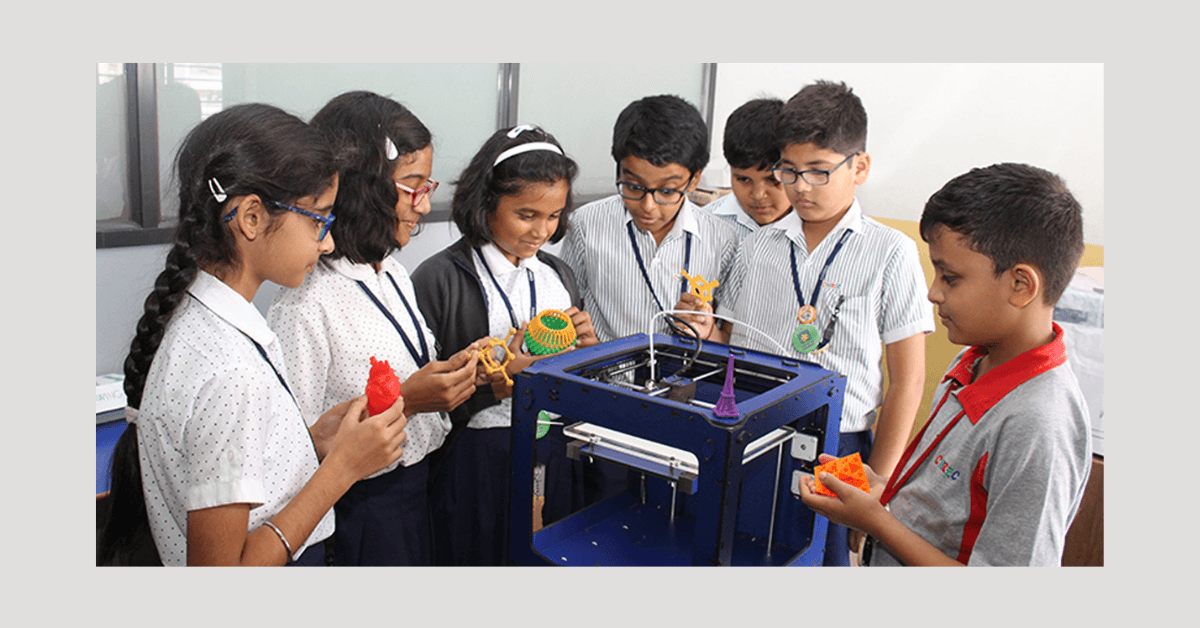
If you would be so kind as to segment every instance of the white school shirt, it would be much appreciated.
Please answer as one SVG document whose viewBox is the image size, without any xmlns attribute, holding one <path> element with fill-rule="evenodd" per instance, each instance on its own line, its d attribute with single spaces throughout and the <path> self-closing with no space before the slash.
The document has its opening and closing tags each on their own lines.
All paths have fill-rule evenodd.
<svg viewBox="0 0 1200 628">
<path fill-rule="evenodd" d="M 701 207 L 704 210 L 725 221 L 736 229 L 740 240 L 761 227 L 743 208 L 734 193 L 729 193 Z"/>
<path fill-rule="evenodd" d="M 801 218 L 793 211 L 767 229 L 759 229 L 742 241 L 732 268 L 725 298 L 717 312 L 747 324 L 734 324 L 730 344 L 779 355 L 779 347 L 745 325 L 759 329 L 784 348 L 782 355 L 800 358 L 847 377 L 840 432 L 857 432 L 868 428 L 883 397 L 882 345 L 934 330 L 933 316 L 915 242 L 904 234 L 863 215 L 857 198 L 842 219 L 809 256 Z M 801 290 L 809 305 L 819 273 L 845 230 L 851 232 L 827 272 L 819 296 L 815 326 L 823 334 L 839 296 L 844 296 L 831 341 L 821 353 L 801 354 L 791 345 L 800 304 L 795 291 L 789 250 L 795 250 Z"/>
<path fill-rule="evenodd" d="M 202 270 L 169 322 L 148 373 L 136 423 L 144 494 L 153 537 L 164 566 L 187 564 L 187 511 L 238 503 L 251 504 L 247 532 L 253 531 L 281 511 L 311 478 L 319 465 L 311 437 L 295 401 L 279 379 L 288 377 L 279 343 L 256 308 L 236 291 Z M 330 536 L 334 530 L 334 516 L 331 508 L 302 545 L 289 538 L 297 557 L 309 546 Z M 255 341 L 265 349 L 271 364 L 256 350 Z"/>
<path fill-rule="evenodd" d="M 513 327 L 508 309 L 488 273 L 489 267 L 510 302 L 519 326 L 529 322 L 531 303 L 528 277 L 532 274 L 536 296 L 536 313 L 549 309 L 566 310 L 572 306 L 569 294 L 555 270 L 534 257 L 520 260 L 519 265 L 513 265 L 494 244 L 489 243 L 479 248 L 483 257 L 473 253 L 472 258 L 485 294 L 488 310 L 489 335 L 503 340 Z M 468 422 L 468 428 L 479 429 L 511 426 L 512 400 L 510 396 L 474 414 Z"/>
<path fill-rule="evenodd" d="M 586 205 L 572 212 L 568 231 L 560 255 L 576 273 L 586 310 L 590 313 L 598 340 L 604 342 L 647 331 L 649 320 L 661 310 L 650 292 L 633 251 L 626 226 L 633 221 L 619 194 Z M 673 309 L 681 297 L 681 271 L 684 267 L 687 233 L 692 235 L 691 256 L 687 271 L 694 277 L 699 275 L 707 282 L 720 282 L 713 292 L 715 305 L 721 301 L 739 239 L 735 228 L 698 207 L 689 200 L 685 200 L 672 228 L 658 245 L 651 234 L 634 227 L 634 237 L 658 301 L 664 309 Z M 662 316 L 658 317 L 652 333 L 671 333 Z"/>
<path fill-rule="evenodd" d="M 298 289 L 278 289 L 266 319 L 279 338 L 297 399 L 306 419 L 311 425 L 336 404 L 365 393 L 371 365 L 370 357 L 388 361 L 400 381 L 403 395 L 403 382 L 419 368 L 396 329 L 356 282 L 361 281 L 389 311 L 419 353 L 418 333 L 424 336 L 431 361 L 438 357 L 435 341 L 417 305 L 410 278 L 403 266 L 390 257 L 385 257 L 378 273 L 369 264 L 357 264 L 342 258 L 320 262 Z M 407 467 L 417 463 L 443 443 L 451 427 L 449 417 L 443 413 L 429 412 L 409 416 L 401 459 L 369 477 L 377 477 L 402 465 Z M 398 285 L 417 319 L 418 329 L 396 290 Z"/>
</svg>

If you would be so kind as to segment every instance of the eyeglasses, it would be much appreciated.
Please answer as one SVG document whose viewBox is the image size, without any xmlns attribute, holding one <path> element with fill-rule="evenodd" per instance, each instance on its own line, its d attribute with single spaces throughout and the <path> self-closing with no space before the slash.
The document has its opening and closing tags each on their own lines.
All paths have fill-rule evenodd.
<svg viewBox="0 0 1200 628">
<path fill-rule="evenodd" d="M 840 167 L 862 151 L 856 151 L 841 162 L 827 170 L 820 170 L 816 169 L 800 171 L 781 167 L 777 165 L 772 169 L 772 173 L 778 181 L 786 185 L 791 185 L 796 183 L 799 178 L 803 178 L 806 183 L 815 186 L 819 186 L 827 184 L 831 173 Z"/>
<path fill-rule="evenodd" d="M 335 217 L 332 213 L 327 217 L 279 202 L 275 201 L 268 201 L 271 205 L 313 218 L 316 226 L 320 229 L 317 241 L 323 241 L 330 229 Z"/>
<path fill-rule="evenodd" d="M 682 189 L 664 188 L 647 188 L 636 184 L 618 180 L 616 184 L 621 197 L 632 200 L 642 200 L 649 192 L 656 203 L 664 205 L 672 205 L 681 201 L 685 194 L 686 190 L 695 174 L 692 174 Z"/>
<path fill-rule="evenodd" d="M 432 179 L 428 179 L 426 184 L 420 188 L 414 189 L 404 185 L 398 182 L 394 182 L 397 188 L 411 195 L 412 201 L 412 207 L 417 207 L 426 196 L 432 197 L 433 193 L 438 189 L 439 182 Z"/>
<path fill-rule="evenodd" d="M 327 217 L 283 203 L 275 201 L 266 201 L 279 208 L 304 215 L 314 219 L 314 223 L 320 230 L 317 240 L 322 241 L 328 233 L 335 218 L 332 213 Z M 236 216 L 238 208 L 237 206 L 221 219 L 222 224 L 228 223 Z"/>
</svg>

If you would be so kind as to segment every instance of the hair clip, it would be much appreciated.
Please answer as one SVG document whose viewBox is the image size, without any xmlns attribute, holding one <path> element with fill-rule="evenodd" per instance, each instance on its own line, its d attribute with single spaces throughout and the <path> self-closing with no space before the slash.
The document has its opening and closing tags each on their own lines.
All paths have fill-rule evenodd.
<svg viewBox="0 0 1200 628">
<path fill-rule="evenodd" d="M 385 136 L 386 144 L 386 156 L 389 161 L 397 159 L 399 155 L 398 149 L 389 136 Z"/>
<path fill-rule="evenodd" d="M 529 131 L 538 130 L 537 126 L 530 124 L 524 124 L 515 127 L 508 132 L 507 135 L 508 138 L 515 138 L 521 133 L 525 131 Z"/>
<path fill-rule="evenodd" d="M 208 186 L 210 191 L 217 202 L 223 203 L 227 199 L 227 195 L 217 179 L 215 177 L 208 179 Z"/>
</svg>

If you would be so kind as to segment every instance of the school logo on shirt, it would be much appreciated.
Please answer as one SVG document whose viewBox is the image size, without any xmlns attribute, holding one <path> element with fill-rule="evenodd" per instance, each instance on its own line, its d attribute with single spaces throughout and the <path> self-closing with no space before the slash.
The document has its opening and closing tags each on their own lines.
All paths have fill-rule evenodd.
<svg viewBox="0 0 1200 628">
<path fill-rule="evenodd" d="M 938 455 L 934 461 L 934 466 L 953 482 L 959 479 L 960 473 L 957 469 L 955 469 L 943 455 Z"/>
</svg>

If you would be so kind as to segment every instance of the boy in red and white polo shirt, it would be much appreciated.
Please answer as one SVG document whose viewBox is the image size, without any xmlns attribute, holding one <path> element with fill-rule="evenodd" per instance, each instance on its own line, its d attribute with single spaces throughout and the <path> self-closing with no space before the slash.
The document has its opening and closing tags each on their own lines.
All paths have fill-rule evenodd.
<svg viewBox="0 0 1200 628">
<path fill-rule="evenodd" d="M 869 534 L 865 565 L 1059 565 L 1068 528 L 1078 508 L 1090 469 L 1091 441 L 1086 406 L 1064 352 L 1063 330 L 1052 321 L 1054 306 L 1072 276 L 1083 251 L 1081 207 L 1056 175 L 1027 165 L 1005 163 L 971 171 L 950 181 L 928 200 L 919 226 L 937 274 L 928 294 L 952 342 L 969 347 L 955 359 L 938 387 L 930 420 L 908 447 L 889 479 L 869 472 L 871 496 L 824 473 L 820 480 L 840 497 L 815 495 L 810 477 L 800 486 L 803 502 L 832 520 Z"/>
</svg>

